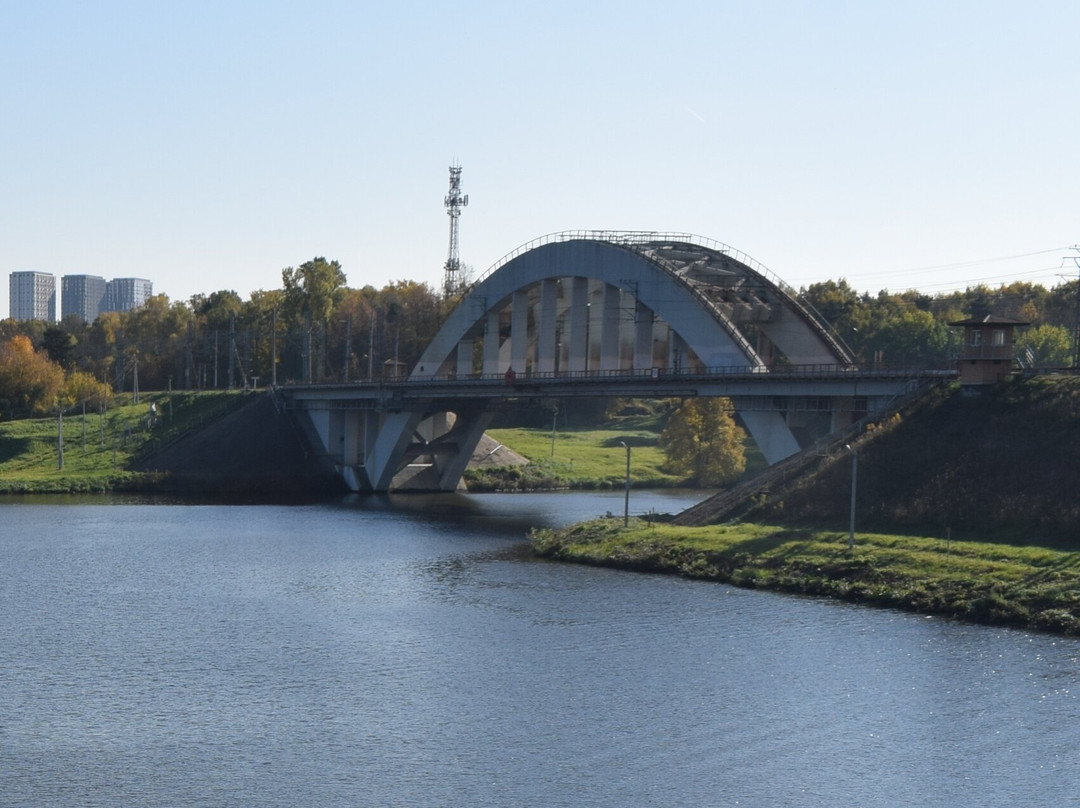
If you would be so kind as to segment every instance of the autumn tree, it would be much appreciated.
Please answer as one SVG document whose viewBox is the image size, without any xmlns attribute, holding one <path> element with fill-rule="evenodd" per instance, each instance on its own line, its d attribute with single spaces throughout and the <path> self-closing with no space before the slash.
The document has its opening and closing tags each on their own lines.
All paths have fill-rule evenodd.
<svg viewBox="0 0 1080 808">
<path fill-rule="evenodd" d="M 65 380 L 63 370 L 43 353 L 36 351 L 29 338 L 23 335 L 18 335 L 0 344 L 0 404 L 6 413 L 21 410 L 32 415 L 43 415 L 59 403 Z"/>
<path fill-rule="evenodd" d="M 729 484 L 746 470 L 746 459 L 744 446 L 745 432 L 735 423 L 733 406 L 729 398 L 701 397 L 686 400 L 672 415 L 660 438 L 660 446 L 664 450 L 668 467 L 672 472 L 690 475 L 700 486 L 713 487 Z"/>
<path fill-rule="evenodd" d="M 113 401 L 112 387 L 98 380 L 91 374 L 79 371 L 74 371 L 67 376 L 62 393 L 62 402 L 67 406 L 84 403 L 91 409 L 106 407 Z"/>
</svg>

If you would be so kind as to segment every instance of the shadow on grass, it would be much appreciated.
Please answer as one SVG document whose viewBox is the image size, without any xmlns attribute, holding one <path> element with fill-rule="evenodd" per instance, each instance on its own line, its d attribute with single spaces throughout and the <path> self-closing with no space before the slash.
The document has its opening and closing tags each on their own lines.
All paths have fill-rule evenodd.
<svg viewBox="0 0 1080 808">
<path fill-rule="evenodd" d="M 28 438 L 4 438 L 0 440 L 0 463 L 8 462 L 30 451 L 33 441 Z"/>
<path fill-rule="evenodd" d="M 728 552 L 732 554 L 745 553 L 755 555 L 771 553 L 776 557 L 786 557 L 802 553 L 808 544 L 813 541 L 811 530 L 786 530 L 732 544 Z"/>
<path fill-rule="evenodd" d="M 654 435 L 627 435 L 625 436 L 613 437 L 603 440 L 600 445 L 605 448 L 623 448 L 623 444 L 632 448 L 637 447 L 649 447 L 656 446 L 658 442 L 658 437 Z"/>
<path fill-rule="evenodd" d="M 629 430 L 640 430 L 660 432 L 666 423 L 668 413 L 651 413 L 647 414 L 619 416 L 611 420 L 608 424 L 613 428 Z"/>
</svg>

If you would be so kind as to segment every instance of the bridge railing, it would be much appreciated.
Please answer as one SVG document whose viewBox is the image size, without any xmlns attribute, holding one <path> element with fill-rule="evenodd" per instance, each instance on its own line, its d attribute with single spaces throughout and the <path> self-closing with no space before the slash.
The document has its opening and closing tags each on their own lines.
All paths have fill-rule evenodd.
<svg viewBox="0 0 1080 808">
<path fill-rule="evenodd" d="M 547 234 L 536 238 L 516 248 L 502 257 L 475 279 L 474 284 L 478 284 L 508 263 L 524 253 L 547 244 L 581 240 L 591 240 L 631 247 L 637 247 L 656 242 L 679 242 L 702 246 L 727 255 L 750 268 L 793 296 L 795 291 L 770 270 L 748 254 L 716 240 L 684 232 L 649 231 L 570 230 Z"/>
<path fill-rule="evenodd" d="M 397 389 L 422 388 L 462 384 L 515 386 L 545 384 L 662 381 L 681 380 L 691 382 L 716 380 L 755 379 L 806 381 L 810 380 L 895 379 L 946 379 L 956 376 L 956 370 L 932 370 L 902 366 L 837 364 L 792 365 L 786 369 L 768 371 L 752 365 L 693 368 L 665 368 L 532 372 L 515 372 L 459 374 L 452 373 L 414 377 L 387 378 L 383 377 L 362 379 L 346 383 L 288 385 L 292 389 L 339 389 L 343 387 Z"/>
</svg>

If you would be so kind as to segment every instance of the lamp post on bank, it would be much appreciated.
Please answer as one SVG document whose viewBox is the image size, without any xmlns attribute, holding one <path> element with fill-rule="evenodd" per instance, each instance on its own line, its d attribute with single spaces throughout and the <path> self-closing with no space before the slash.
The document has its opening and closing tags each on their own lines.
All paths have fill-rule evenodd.
<svg viewBox="0 0 1080 808">
<path fill-rule="evenodd" d="M 631 459 L 631 448 L 626 442 L 619 442 L 626 450 L 626 463 L 625 486 L 624 513 L 624 527 L 628 525 L 629 497 L 630 495 L 630 481 Z"/>
<path fill-rule="evenodd" d="M 850 513 L 849 526 L 849 550 L 853 550 L 855 533 L 855 514 L 858 464 L 858 459 L 857 450 L 849 444 L 845 444 L 845 448 L 851 453 L 852 462 L 851 473 Z"/>
</svg>

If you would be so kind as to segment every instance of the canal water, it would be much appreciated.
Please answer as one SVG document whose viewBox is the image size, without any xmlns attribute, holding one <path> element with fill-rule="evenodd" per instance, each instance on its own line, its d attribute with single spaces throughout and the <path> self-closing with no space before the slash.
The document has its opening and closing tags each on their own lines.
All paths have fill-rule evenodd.
<svg viewBox="0 0 1080 808">
<path fill-rule="evenodd" d="M 182 505 L 119 499 L 13 500 L 0 505 L 0 805 L 27 806 L 1080 806 L 1080 645 L 1077 641 L 677 579 L 553 563 L 529 557 L 524 530 L 623 510 L 621 493 L 355 498 L 319 505 Z M 634 511 L 672 511 L 691 502 L 690 495 L 634 493 Z"/>
</svg>

